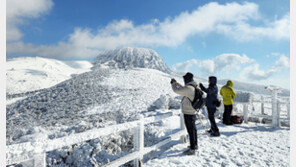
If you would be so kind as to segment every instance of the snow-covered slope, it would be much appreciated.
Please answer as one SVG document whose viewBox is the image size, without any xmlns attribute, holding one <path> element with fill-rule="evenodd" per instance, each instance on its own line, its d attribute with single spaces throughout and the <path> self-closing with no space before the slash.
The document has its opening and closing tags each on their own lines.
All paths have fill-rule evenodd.
<svg viewBox="0 0 296 167">
<path fill-rule="evenodd" d="M 26 134 L 32 126 L 38 125 L 46 129 L 56 129 L 60 131 L 59 127 L 63 126 L 71 129 L 79 125 L 79 123 L 85 121 L 87 125 L 84 127 L 83 131 L 97 126 L 101 127 L 104 124 L 98 124 L 98 120 L 105 122 L 110 121 L 114 123 L 123 122 L 139 113 L 146 111 L 162 94 L 170 94 L 175 96 L 170 86 L 170 78 L 168 74 L 152 69 L 132 69 L 124 71 L 120 70 L 97 69 L 92 71 L 81 74 L 72 78 L 47 89 L 43 89 L 37 94 L 33 95 L 7 106 L 7 142 L 17 141 L 20 137 Z M 71 133 L 75 133 L 75 131 L 67 131 Z M 107 113 L 109 116 L 102 116 Z"/>
<path fill-rule="evenodd" d="M 24 57 L 20 58 L 15 58 L 7 60 L 6 64 L 7 74 L 7 78 L 6 82 L 7 87 L 6 90 L 7 94 L 25 93 L 24 92 L 37 90 L 50 87 L 70 78 L 74 74 L 79 74 L 84 72 L 89 71 L 92 66 L 91 62 L 85 61 L 61 61 L 53 59 L 44 58 L 38 57 Z"/>
<path fill-rule="evenodd" d="M 167 65 L 163 62 L 161 57 L 153 50 L 152 49 L 127 47 L 125 48 L 111 50 L 99 55 L 93 62 L 94 66 L 93 68 L 103 67 L 106 66 L 114 68 L 124 68 L 122 69 L 131 68 L 145 68 L 156 69 L 163 72 L 168 73 L 172 72 L 171 71 Z"/>
<path fill-rule="evenodd" d="M 121 70 L 99 69 L 81 74 L 54 86 L 46 89 L 41 90 L 38 94 L 33 95 L 7 106 L 7 114 L 6 131 L 7 135 L 6 142 L 10 144 L 41 139 L 51 139 L 69 135 L 75 133 L 79 133 L 94 128 L 104 127 L 110 125 L 135 120 L 139 114 L 149 113 L 154 103 L 161 95 L 170 94 L 173 100 L 176 95 L 172 92 L 170 85 L 170 75 L 154 69 L 138 69 Z M 53 155 L 47 158 L 55 158 L 57 163 L 61 163 L 64 150 L 59 150 Z M 147 132 L 149 137 L 154 142 L 158 140 L 151 132 Z M 127 142 L 114 143 L 116 149 Z M 131 141 L 131 134 L 126 138 L 117 140 Z M 110 139 L 105 140 L 101 139 L 102 145 L 110 142 Z M 68 157 L 73 159 L 78 158 L 74 155 Z M 115 155 L 112 151 L 107 155 Z M 103 158 L 99 156 L 103 153 L 98 153 L 98 158 Z M 89 161 L 86 156 L 83 161 Z M 92 150 L 96 146 L 90 146 Z M 102 147 L 100 151 L 104 150 L 103 145 Z M 71 152 L 75 151 L 70 149 Z"/>
</svg>

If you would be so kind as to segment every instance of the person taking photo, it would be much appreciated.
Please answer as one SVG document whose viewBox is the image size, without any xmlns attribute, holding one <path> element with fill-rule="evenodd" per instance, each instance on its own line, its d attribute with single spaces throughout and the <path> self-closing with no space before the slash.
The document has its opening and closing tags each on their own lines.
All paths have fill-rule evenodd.
<svg viewBox="0 0 296 167">
<path fill-rule="evenodd" d="M 195 89 L 196 89 L 198 85 L 197 84 L 193 79 L 193 74 L 188 72 L 183 77 L 185 85 L 183 86 L 176 81 L 175 79 L 171 79 L 171 85 L 174 92 L 182 96 L 183 96 L 181 103 L 181 110 L 184 115 L 184 119 L 186 128 L 189 136 L 190 142 L 190 148 L 184 152 L 185 154 L 190 155 L 194 155 L 196 152 L 198 148 L 197 142 L 197 132 L 195 123 L 196 119 L 196 112 L 197 112 L 192 106 L 192 101 L 194 100 L 195 94 Z"/>
<path fill-rule="evenodd" d="M 220 136 L 220 133 L 218 128 L 216 124 L 214 115 L 217 109 L 218 98 L 217 97 L 218 93 L 218 89 L 216 83 L 217 85 L 217 78 L 214 76 L 210 76 L 209 79 L 209 87 L 207 88 L 205 88 L 201 82 L 199 85 L 201 89 L 201 90 L 207 93 L 206 101 L 206 105 L 208 113 L 208 117 L 210 121 L 211 127 L 211 129 L 207 132 L 209 132 L 211 136 Z"/>
</svg>

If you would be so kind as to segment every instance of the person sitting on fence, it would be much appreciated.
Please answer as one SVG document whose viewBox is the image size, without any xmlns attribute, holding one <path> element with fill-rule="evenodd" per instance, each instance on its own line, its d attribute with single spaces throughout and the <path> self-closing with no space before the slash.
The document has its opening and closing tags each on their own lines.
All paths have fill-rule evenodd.
<svg viewBox="0 0 296 167">
<path fill-rule="evenodd" d="M 234 124 L 231 121 L 231 115 L 233 107 L 233 99 L 236 95 L 236 94 L 232 87 L 233 85 L 233 81 L 229 80 L 228 80 L 226 85 L 223 86 L 220 91 L 220 95 L 222 96 L 223 100 L 224 107 L 223 120 L 223 124 L 230 125 Z"/>
<path fill-rule="evenodd" d="M 196 117 L 196 110 L 192 107 L 192 103 L 190 103 L 194 100 L 195 94 L 195 88 L 197 85 L 195 81 L 193 79 L 193 74 L 188 72 L 183 77 L 185 85 L 186 86 L 183 86 L 176 81 L 175 79 L 171 79 L 171 85 L 174 92 L 182 96 L 183 96 L 181 103 L 182 103 L 182 112 L 184 115 L 185 125 L 189 136 L 190 142 L 190 148 L 183 153 L 190 155 L 196 154 L 195 153 L 198 148 L 197 141 L 197 132 L 195 123 Z M 191 85 L 195 85 L 195 87 L 193 86 Z"/>
<path fill-rule="evenodd" d="M 216 107 L 218 106 L 219 101 L 217 97 L 218 92 L 217 83 L 217 78 L 214 76 L 210 76 L 209 79 L 209 87 L 207 88 L 205 88 L 201 82 L 199 85 L 201 89 L 202 90 L 207 93 L 206 101 L 206 105 L 208 113 L 208 117 L 210 121 L 211 127 L 211 129 L 207 132 L 209 132 L 211 136 L 220 136 L 219 130 L 216 124 L 214 115 L 217 109 Z"/>
</svg>

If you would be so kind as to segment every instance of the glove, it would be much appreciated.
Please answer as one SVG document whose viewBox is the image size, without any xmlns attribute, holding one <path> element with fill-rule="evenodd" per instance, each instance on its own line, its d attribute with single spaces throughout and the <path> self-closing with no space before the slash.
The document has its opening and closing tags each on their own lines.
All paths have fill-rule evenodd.
<svg viewBox="0 0 296 167">
<path fill-rule="evenodd" d="M 204 87 L 202 83 L 199 83 L 199 87 L 202 88 L 200 87 Z"/>
</svg>

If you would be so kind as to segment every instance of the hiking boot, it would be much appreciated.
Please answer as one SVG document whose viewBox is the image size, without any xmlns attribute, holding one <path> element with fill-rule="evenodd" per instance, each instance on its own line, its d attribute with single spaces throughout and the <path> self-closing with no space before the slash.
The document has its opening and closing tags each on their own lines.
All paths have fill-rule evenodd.
<svg viewBox="0 0 296 167">
<path fill-rule="evenodd" d="M 213 132 L 210 128 L 210 130 L 205 131 L 208 133 L 212 133 Z"/>
<path fill-rule="evenodd" d="M 217 132 L 212 132 L 210 135 L 214 137 L 216 137 L 220 136 L 220 135 L 219 131 L 215 131 Z"/>
<path fill-rule="evenodd" d="M 188 148 L 184 151 L 182 152 L 185 154 L 187 154 L 190 150 L 190 145 L 189 148 Z"/>
<path fill-rule="evenodd" d="M 189 149 L 185 151 L 184 154 L 189 155 L 195 155 L 196 154 L 196 150 L 192 149 Z"/>
</svg>

